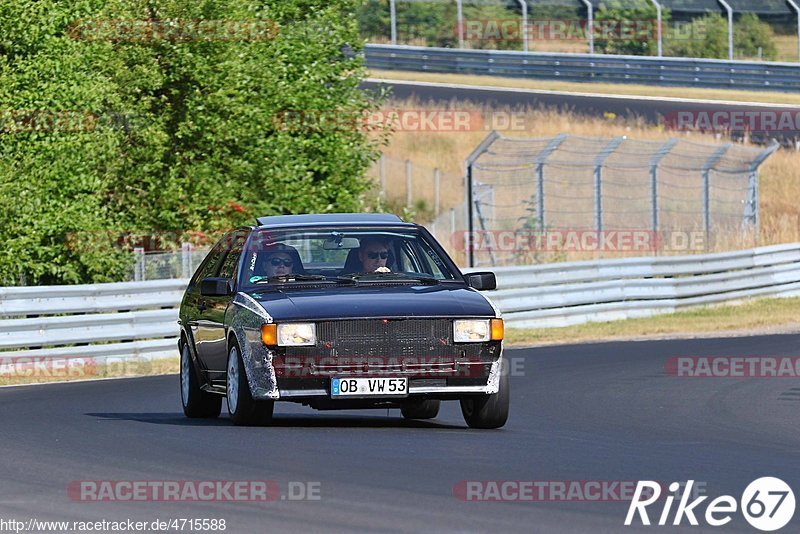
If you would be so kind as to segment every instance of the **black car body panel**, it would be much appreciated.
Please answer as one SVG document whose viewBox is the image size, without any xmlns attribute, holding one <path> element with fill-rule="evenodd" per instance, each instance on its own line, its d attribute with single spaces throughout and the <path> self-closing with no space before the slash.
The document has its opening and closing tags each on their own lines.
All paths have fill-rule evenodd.
<svg viewBox="0 0 800 534">
<path fill-rule="evenodd" d="M 408 285 L 372 285 L 353 287 L 293 289 L 289 287 L 273 291 L 263 291 L 249 292 L 251 296 L 260 303 L 275 321 L 302 321 L 312 317 L 316 319 L 335 319 L 375 317 L 432 317 L 436 316 L 495 317 L 495 312 L 484 296 L 472 289 L 457 285 L 441 284 L 436 286 Z"/>
</svg>

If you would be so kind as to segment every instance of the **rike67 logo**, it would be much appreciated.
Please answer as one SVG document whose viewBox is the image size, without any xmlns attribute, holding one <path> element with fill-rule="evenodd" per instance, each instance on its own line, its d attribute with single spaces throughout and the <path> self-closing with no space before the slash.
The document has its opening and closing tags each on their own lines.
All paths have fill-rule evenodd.
<svg viewBox="0 0 800 534">
<path fill-rule="evenodd" d="M 672 515 L 671 525 L 679 527 L 684 519 L 692 526 L 699 526 L 698 515 L 710 526 L 723 526 L 730 523 L 739 508 L 747 522 L 756 529 L 769 532 L 781 529 L 791 521 L 795 511 L 795 497 L 793 491 L 783 480 L 772 477 L 763 477 L 754 481 L 747 486 L 738 502 L 733 496 L 725 495 L 718 497 L 707 503 L 704 514 L 701 514 L 701 506 L 708 497 L 700 496 L 691 501 L 693 480 L 687 481 L 685 491 L 681 491 L 681 484 L 674 482 L 668 488 L 672 495 L 667 495 L 656 524 L 660 526 L 667 525 Z M 642 525 L 649 526 L 651 522 L 647 508 L 657 502 L 661 498 L 662 487 L 657 481 L 639 481 L 629 508 L 624 525 L 631 526 L 637 514 Z M 679 502 L 673 515 L 672 508 L 677 495 Z"/>
</svg>

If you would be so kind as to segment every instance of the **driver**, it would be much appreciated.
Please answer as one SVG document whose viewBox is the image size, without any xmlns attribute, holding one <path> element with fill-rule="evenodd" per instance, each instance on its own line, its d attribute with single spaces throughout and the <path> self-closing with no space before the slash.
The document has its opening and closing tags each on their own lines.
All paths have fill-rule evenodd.
<svg viewBox="0 0 800 534">
<path fill-rule="evenodd" d="M 387 243 L 379 238 L 366 238 L 361 241 L 358 254 L 362 267 L 362 272 L 391 272 L 387 266 L 389 255 L 389 249 Z"/>
</svg>

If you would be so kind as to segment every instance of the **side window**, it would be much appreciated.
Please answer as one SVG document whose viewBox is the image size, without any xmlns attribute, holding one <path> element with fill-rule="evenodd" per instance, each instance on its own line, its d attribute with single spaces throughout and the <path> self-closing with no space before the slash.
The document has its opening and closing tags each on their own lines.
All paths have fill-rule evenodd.
<svg viewBox="0 0 800 534">
<path fill-rule="evenodd" d="M 219 271 L 219 277 L 230 279 L 235 279 L 236 271 L 246 238 L 247 234 L 243 232 L 237 232 L 231 235 L 232 247 L 223 260 L 222 265 Z"/>
<path fill-rule="evenodd" d="M 408 243 L 409 254 L 415 266 L 417 265 L 420 267 L 415 267 L 416 272 L 427 274 L 441 280 L 448 279 L 452 279 L 452 275 L 445 275 L 446 268 L 441 262 L 441 258 L 432 250 L 428 244 L 423 241 L 415 241 L 412 243 Z"/>
<path fill-rule="evenodd" d="M 222 258 L 228 247 L 226 246 L 229 242 L 229 235 L 226 235 L 214 246 L 198 269 L 191 281 L 192 285 L 198 284 L 202 279 L 215 276 L 217 269 Z"/>
</svg>

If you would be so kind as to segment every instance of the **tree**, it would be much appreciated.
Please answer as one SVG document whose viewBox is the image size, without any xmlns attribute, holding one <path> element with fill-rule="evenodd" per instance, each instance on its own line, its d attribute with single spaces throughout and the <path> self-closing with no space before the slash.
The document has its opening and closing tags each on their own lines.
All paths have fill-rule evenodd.
<svg viewBox="0 0 800 534">
<path fill-rule="evenodd" d="M 357 87 L 365 72 L 357 53 L 362 48 L 355 21 L 355 0 L 241 0 L 185 2 L 174 0 L 81 0 L 74 2 L 7 0 L 0 8 L 0 110 L 35 110 L 38 116 L 66 110 L 88 118 L 89 126 L 70 130 L 45 124 L 32 130 L 29 119 L 18 119 L 0 133 L 0 239 L 5 245 L 0 253 L 0 283 L 16 282 L 23 274 L 30 283 L 73 283 L 119 280 L 129 268 L 130 255 L 118 250 L 118 236 L 167 231 L 166 246 L 175 246 L 185 232 L 211 232 L 254 221 L 256 216 L 285 213 L 351 211 L 359 208 L 359 197 L 370 186 L 362 177 L 376 157 L 386 135 L 364 131 L 356 120 L 346 127 L 312 126 L 288 127 L 279 119 L 289 113 L 359 117 L 378 105 Z"/>
</svg>

